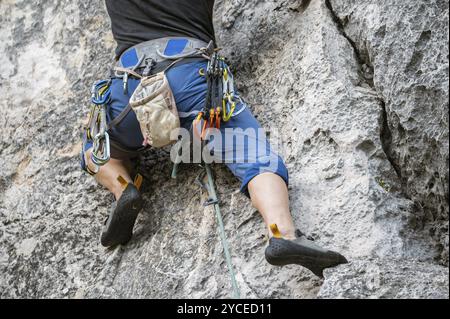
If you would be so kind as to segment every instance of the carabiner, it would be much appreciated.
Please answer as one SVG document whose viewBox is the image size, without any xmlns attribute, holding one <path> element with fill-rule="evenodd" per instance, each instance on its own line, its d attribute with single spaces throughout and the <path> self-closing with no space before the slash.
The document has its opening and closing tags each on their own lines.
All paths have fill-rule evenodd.
<svg viewBox="0 0 450 319">
<path fill-rule="evenodd" d="M 91 159 L 94 164 L 98 166 L 102 166 L 106 164 L 110 159 L 110 145 L 109 134 L 106 132 L 102 133 L 98 133 L 95 137 L 93 141 L 94 144 L 92 153 L 91 154 Z"/>
<path fill-rule="evenodd" d="M 223 106 L 224 104 L 223 111 L 223 118 L 224 122 L 226 122 L 230 120 L 236 108 L 236 103 L 231 95 L 228 95 L 223 101 Z M 227 108 L 229 108 L 228 114 L 227 112 Z"/>
<path fill-rule="evenodd" d="M 202 127 L 201 122 L 203 118 L 204 113 L 203 112 L 199 112 L 197 116 L 193 122 L 193 127 L 194 135 L 200 139 L 201 139 L 201 132 L 199 132 L 196 128 L 199 123 L 200 123 L 200 128 Z"/>
<path fill-rule="evenodd" d="M 94 84 L 91 90 L 92 96 L 92 103 L 96 105 L 104 105 L 108 103 L 109 103 L 111 96 L 111 90 L 110 86 L 111 84 L 111 80 L 102 80 L 95 83 Z"/>
</svg>

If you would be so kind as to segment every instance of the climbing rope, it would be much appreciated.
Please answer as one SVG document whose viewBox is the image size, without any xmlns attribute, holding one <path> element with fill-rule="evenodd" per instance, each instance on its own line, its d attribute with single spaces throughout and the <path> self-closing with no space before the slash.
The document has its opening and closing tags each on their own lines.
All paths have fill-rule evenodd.
<svg viewBox="0 0 450 319">
<path fill-rule="evenodd" d="M 231 282 L 233 293 L 233 298 L 240 299 L 240 291 L 239 287 L 237 283 L 236 276 L 233 267 L 229 246 L 228 244 L 224 227 L 223 218 L 220 209 L 219 201 L 215 187 L 214 178 L 209 164 L 204 163 L 203 166 L 205 169 L 196 179 L 196 184 L 197 184 L 208 192 L 208 200 L 202 205 L 207 206 L 213 205 L 215 211 L 221 242 L 224 252 L 225 259 L 227 266 Z M 179 144 L 180 149 L 178 149 L 177 157 L 174 164 L 172 172 L 172 178 L 175 179 L 177 178 L 178 164 L 180 161 L 180 153 L 182 140 L 177 144 Z M 207 183 L 203 183 L 205 176 L 206 175 L 207 179 Z"/>
<path fill-rule="evenodd" d="M 233 292 L 233 297 L 236 299 L 240 299 L 240 291 L 237 282 L 235 273 L 233 267 L 230 253 L 225 231 L 224 226 L 222 215 L 220 209 L 219 202 L 216 191 L 214 185 L 214 181 L 210 166 L 208 164 L 204 164 L 208 180 L 208 185 L 209 201 L 204 204 L 214 205 L 221 241 L 224 251 L 225 258 L 227 265 L 231 281 Z"/>
</svg>

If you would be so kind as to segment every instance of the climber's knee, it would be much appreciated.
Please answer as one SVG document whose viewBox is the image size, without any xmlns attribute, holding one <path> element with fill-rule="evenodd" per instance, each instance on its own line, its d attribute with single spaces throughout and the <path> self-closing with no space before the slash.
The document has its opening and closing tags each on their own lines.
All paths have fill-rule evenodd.
<svg viewBox="0 0 450 319">
<path fill-rule="evenodd" d="M 261 127 L 257 120 L 252 114 L 245 102 L 241 102 L 237 107 L 238 110 L 243 110 L 236 116 L 231 118 L 231 120 L 223 124 L 220 131 L 222 138 L 217 140 L 223 142 L 219 146 L 215 140 L 207 145 L 213 150 L 214 156 L 224 162 L 232 172 L 242 183 L 241 190 L 245 195 L 249 197 L 248 188 L 248 183 L 257 176 L 264 173 L 273 173 L 280 176 L 288 185 L 288 171 L 282 159 L 271 146 L 269 141 L 267 140 L 265 132 Z"/>
<path fill-rule="evenodd" d="M 249 196 L 248 189 L 248 184 L 252 179 L 261 174 L 266 173 L 272 173 L 277 175 L 281 177 L 285 182 L 288 186 L 289 180 L 288 171 L 282 159 L 276 155 L 261 158 L 257 163 L 252 164 L 245 172 L 241 187 L 241 191 L 247 196 Z"/>
<path fill-rule="evenodd" d="M 271 155 L 258 158 L 256 162 L 252 163 L 237 163 L 227 164 L 233 173 L 241 182 L 241 186 L 240 190 L 249 198 L 248 186 L 249 182 L 254 178 L 259 175 L 265 173 L 272 173 L 280 176 L 285 182 L 287 186 L 289 181 L 288 171 L 282 159 L 276 154 L 272 153 Z"/>
<path fill-rule="evenodd" d="M 125 170 L 131 174 L 135 171 L 138 163 L 139 151 L 127 149 L 126 147 L 116 142 L 111 140 L 111 157 L 109 161 L 105 165 L 98 167 L 92 162 L 91 156 L 93 149 L 93 142 L 87 139 L 85 134 L 83 144 L 83 148 L 80 154 L 80 165 L 82 170 L 92 175 L 96 175 L 105 167 L 111 167 L 111 170 L 120 169 L 120 171 Z"/>
</svg>

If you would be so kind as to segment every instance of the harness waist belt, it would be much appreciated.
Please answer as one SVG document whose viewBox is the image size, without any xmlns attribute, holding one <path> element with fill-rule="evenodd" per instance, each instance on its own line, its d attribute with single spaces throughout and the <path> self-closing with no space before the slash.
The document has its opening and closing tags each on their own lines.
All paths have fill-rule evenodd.
<svg viewBox="0 0 450 319">
<path fill-rule="evenodd" d="M 186 57 L 202 56 L 197 49 L 209 47 L 207 43 L 198 39 L 187 37 L 165 37 L 144 42 L 127 49 L 120 57 L 117 62 L 116 67 L 135 69 L 142 67 L 147 66 L 149 62 L 154 63 L 158 63 L 167 60 L 174 60 Z"/>
</svg>

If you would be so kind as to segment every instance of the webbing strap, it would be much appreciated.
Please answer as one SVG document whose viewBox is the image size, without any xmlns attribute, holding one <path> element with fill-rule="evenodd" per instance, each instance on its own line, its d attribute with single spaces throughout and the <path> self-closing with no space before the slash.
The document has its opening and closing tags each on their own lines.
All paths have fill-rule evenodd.
<svg viewBox="0 0 450 319">
<path fill-rule="evenodd" d="M 133 69 L 116 66 L 115 68 L 114 66 L 114 71 L 116 72 L 116 76 L 117 76 L 117 72 L 127 73 L 136 77 L 137 78 L 141 79 L 143 77 L 138 73 L 133 70 Z"/>
<path fill-rule="evenodd" d="M 114 67 L 114 71 L 118 72 L 127 73 L 134 76 L 139 79 L 141 79 L 144 77 L 138 73 L 134 70 L 129 68 L 124 68 L 119 66 L 115 66 L 117 67 Z M 181 57 L 172 62 L 166 67 L 161 71 L 157 73 L 164 73 L 166 72 L 176 64 L 180 62 L 186 58 L 190 58 L 188 57 Z"/>
<path fill-rule="evenodd" d="M 120 175 L 117 178 L 117 180 L 121 185 L 124 190 L 126 189 L 129 183 Z"/>
<path fill-rule="evenodd" d="M 212 41 L 208 43 L 198 39 L 189 37 L 162 37 L 164 38 L 154 39 L 149 41 L 143 42 L 131 47 L 124 52 L 122 54 L 117 60 L 118 60 L 117 66 L 128 67 L 131 65 L 135 65 L 144 56 L 158 63 L 167 58 L 173 60 L 181 57 L 190 56 L 199 51 L 206 52 L 211 46 L 214 47 L 214 42 Z M 130 57 L 131 57 L 131 61 L 127 61 L 130 63 L 122 63 Z"/>
<path fill-rule="evenodd" d="M 116 118 L 115 118 L 108 124 L 107 129 L 108 130 L 116 126 L 127 116 L 130 111 L 132 111 L 132 108 L 130 104 L 128 104 Z M 116 71 L 128 73 L 138 78 L 142 78 L 143 77 L 133 70 L 120 67 L 115 67 L 114 70 Z M 158 73 L 164 73 L 181 61 L 185 59 L 183 57 L 172 62 L 160 72 Z"/>
<path fill-rule="evenodd" d="M 128 104 L 117 117 L 114 118 L 107 126 L 107 130 L 109 130 L 113 128 L 119 124 L 128 114 L 132 109 L 131 105 L 129 104 Z"/>
<path fill-rule="evenodd" d="M 135 175 L 134 184 L 138 190 L 140 190 L 143 182 L 143 178 L 142 175 L 138 174 L 136 176 Z"/>
</svg>

